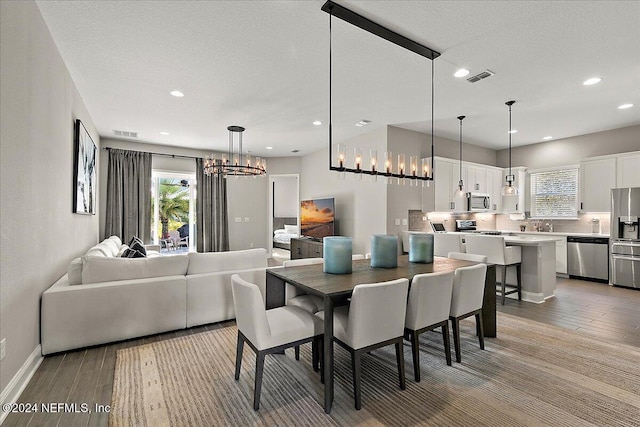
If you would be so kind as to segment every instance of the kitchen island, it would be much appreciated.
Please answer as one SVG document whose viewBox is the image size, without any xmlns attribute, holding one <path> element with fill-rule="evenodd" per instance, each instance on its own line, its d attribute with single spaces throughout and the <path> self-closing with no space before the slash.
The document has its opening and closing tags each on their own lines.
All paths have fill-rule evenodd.
<svg viewBox="0 0 640 427">
<path fill-rule="evenodd" d="M 538 303 L 544 302 L 544 300 L 555 295 L 556 281 L 556 241 L 553 237 L 522 235 L 516 236 L 504 236 L 506 245 L 520 246 L 522 249 L 522 299 L 526 301 Z M 507 283 L 515 283 L 515 273 L 509 269 Z"/>
</svg>

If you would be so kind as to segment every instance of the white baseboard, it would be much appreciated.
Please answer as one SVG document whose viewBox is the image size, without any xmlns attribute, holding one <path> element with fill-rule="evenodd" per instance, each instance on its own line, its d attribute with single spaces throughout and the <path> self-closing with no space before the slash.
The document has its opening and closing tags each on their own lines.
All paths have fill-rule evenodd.
<svg viewBox="0 0 640 427">
<path fill-rule="evenodd" d="M 521 300 L 538 304 L 543 303 L 546 299 L 542 293 L 536 293 L 523 290 L 521 293 Z M 517 293 L 506 295 L 506 298 L 515 299 L 517 300 Z M 500 295 L 496 295 L 497 300 L 499 304 Z"/>
<path fill-rule="evenodd" d="M 0 395 L 0 401 L 2 405 L 9 403 L 15 403 L 44 359 L 41 352 L 41 347 L 39 344 L 31 354 L 22 366 L 2 392 Z M 0 410 L 0 425 L 3 423 L 8 413 Z"/>
</svg>

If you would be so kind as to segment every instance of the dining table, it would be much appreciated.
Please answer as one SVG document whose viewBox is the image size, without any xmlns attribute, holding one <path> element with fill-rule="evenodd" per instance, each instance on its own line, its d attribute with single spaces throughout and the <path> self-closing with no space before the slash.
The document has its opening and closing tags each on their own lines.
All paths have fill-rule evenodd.
<svg viewBox="0 0 640 427">
<path fill-rule="evenodd" d="M 406 278 L 410 281 L 417 274 L 445 272 L 454 271 L 458 268 L 478 264 L 474 262 L 440 257 L 434 257 L 433 263 L 423 263 L 409 262 L 408 255 L 399 255 L 396 268 L 375 268 L 370 266 L 370 259 L 352 261 L 352 272 L 348 274 L 332 274 L 323 272 L 323 264 L 267 269 L 265 297 L 266 309 L 285 306 L 285 283 L 290 284 L 306 293 L 323 297 L 325 314 L 324 318 L 323 363 L 324 375 L 324 409 L 327 414 L 331 412 L 334 392 L 334 376 L 333 315 L 334 307 L 347 304 L 355 286 L 362 284 L 376 283 Z M 496 337 L 496 296 L 495 287 L 496 273 L 495 265 L 488 264 L 484 293 L 482 316 L 485 337 Z"/>
</svg>

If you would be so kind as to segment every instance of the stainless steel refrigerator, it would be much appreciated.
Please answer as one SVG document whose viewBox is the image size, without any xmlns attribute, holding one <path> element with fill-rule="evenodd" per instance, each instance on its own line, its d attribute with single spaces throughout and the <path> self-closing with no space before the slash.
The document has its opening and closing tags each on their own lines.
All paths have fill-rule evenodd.
<svg viewBox="0 0 640 427">
<path fill-rule="evenodd" d="M 639 222 L 640 212 L 640 188 L 620 188 L 611 190 L 610 252 L 610 277 L 612 285 L 640 288 L 640 226 Z"/>
</svg>

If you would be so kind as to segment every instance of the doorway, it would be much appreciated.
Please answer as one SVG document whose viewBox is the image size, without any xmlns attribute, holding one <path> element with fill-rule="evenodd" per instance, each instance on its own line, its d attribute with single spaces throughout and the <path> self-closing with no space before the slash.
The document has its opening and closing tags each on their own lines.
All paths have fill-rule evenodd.
<svg viewBox="0 0 640 427">
<path fill-rule="evenodd" d="M 151 233 L 154 244 L 161 245 L 161 252 L 186 252 L 195 250 L 195 182 L 195 174 L 160 172 L 152 172 L 152 212 L 153 216 Z"/>
<path fill-rule="evenodd" d="M 269 256 L 274 256 L 274 247 L 278 255 L 289 256 L 281 251 L 290 252 L 290 243 L 283 242 L 274 240 L 274 231 L 284 229 L 284 225 L 291 225 L 295 226 L 296 236 L 299 235 L 299 174 L 275 174 L 269 176 L 269 216 L 268 220 L 269 228 Z M 289 235 L 294 233 L 285 233 Z"/>
</svg>

